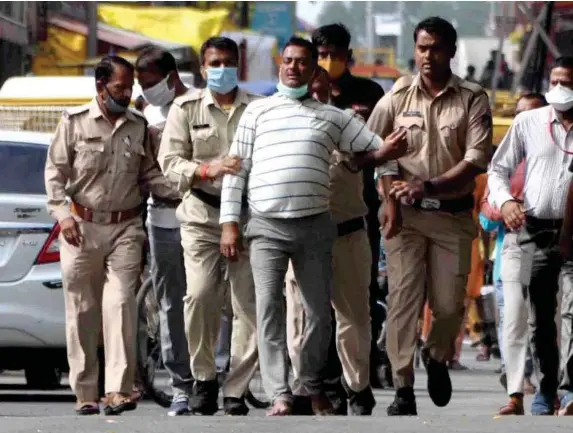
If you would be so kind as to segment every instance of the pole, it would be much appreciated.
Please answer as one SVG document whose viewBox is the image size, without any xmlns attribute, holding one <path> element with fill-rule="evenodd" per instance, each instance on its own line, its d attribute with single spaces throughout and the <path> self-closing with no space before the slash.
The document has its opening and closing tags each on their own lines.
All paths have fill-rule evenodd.
<svg viewBox="0 0 573 433">
<path fill-rule="evenodd" d="M 87 53 L 88 57 L 94 57 L 98 55 L 97 48 L 98 43 L 97 30 L 98 25 L 97 6 L 97 0 L 92 2 L 86 2 L 87 14 L 87 22 L 88 31 L 87 40 Z"/>
<path fill-rule="evenodd" d="M 492 77 L 491 86 L 490 105 L 493 111 L 495 106 L 495 102 L 496 90 L 499 82 L 502 57 L 505 34 L 506 23 L 507 19 L 506 14 L 506 3 L 502 3 L 502 13 L 500 19 L 501 23 L 500 27 L 496 26 L 496 30 L 498 31 L 498 48 L 495 60 L 494 72 Z"/>
<path fill-rule="evenodd" d="M 539 35 L 545 44 L 547 48 L 545 50 L 548 48 L 551 53 L 554 57 L 559 57 L 560 53 L 558 49 L 554 43 L 553 43 L 548 35 L 548 33 L 551 27 L 552 15 L 554 4 L 553 0 L 546 3 L 548 10 L 547 15 L 545 23 L 545 29 L 542 28 L 540 24 L 533 17 L 531 13 L 526 6 L 520 3 L 518 7 L 526 16 L 529 21 L 533 23 L 534 28 L 537 28 L 539 32 Z"/>
<path fill-rule="evenodd" d="M 244 29 L 249 27 L 249 2 L 247 1 L 242 1 L 244 2 L 240 2 L 240 13 L 239 26 Z"/>
<path fill-rule="evenodd" d="M 554 2 L 552 1 L 547 3 L 547 15 L 545 21 L 544 31 L 540 31 L 540 36 L 545 44 L 541 43 L 541 46 L 539 50 L 539 60 L 534 83 L 534 92 L 540 93 L 542 89 L 546 62 L 547 58 L 548 48 L 556 58 L 560 54 L 555 46 L 555 50 L 551 49 L 550 45 L 547 41 L 547 35 L 551 28 L 552 19 Z"/>
<path fill-rule="evenodd" d="M 521 84 L 523 77 L 528 69 L 536 49 L 539 33 L 539 26 L 533 26 L 532 30 L 523 53 L 519 70 L 514 76 L 512 87 L 512 95 L 516 93 L 517 89 Z M 535 21 L 540 24 L 545 19 L 547 12 L 547 4 L 545 4 L 539 14 Z"/>
<path fill-rule="evenodd" d="M 398 17 L 400 24 L 400 31 L 397 37 L 396 58 L 397 59 L 396 63 L 399 65 L 403 64 L 402 60 L 404 53 L 404 24 L 406 12 L 405 7 L 405 1 L 398 1 Z"/>
<path fill-rule="evenodd" d="M 366 64 L 374 64 L 374 36 L 375 38 L 374 21 L 373 6 L 372 1 L 366 1 L 365 4 L 366 28 L 367 47 L 366 58 Z"/>
</svg>

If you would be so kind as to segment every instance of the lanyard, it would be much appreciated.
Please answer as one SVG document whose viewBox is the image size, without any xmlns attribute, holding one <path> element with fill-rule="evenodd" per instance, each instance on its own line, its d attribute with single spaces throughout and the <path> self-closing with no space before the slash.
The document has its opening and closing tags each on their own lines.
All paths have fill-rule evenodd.
<svg viewBox="0 0 573 433">
<path fill-rule="evenodd" d="M 552 111 L 550 111 L 548 124 L 549 134 L 554 145 L 560 149 L 564 153 L 569 155 L 573 155 L 573 152 L 567 150 L 562 148 L 555 140 L 553 132 L 552 123 Z M 573 160 L 572 162 L 572 167 L 573 165 Z"/>
</svg>

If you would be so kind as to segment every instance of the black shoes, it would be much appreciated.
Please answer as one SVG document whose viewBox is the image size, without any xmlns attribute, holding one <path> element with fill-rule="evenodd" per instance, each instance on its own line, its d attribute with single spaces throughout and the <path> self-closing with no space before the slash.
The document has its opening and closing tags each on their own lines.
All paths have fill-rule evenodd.
<svg viewBox="0 0 573 433">
<path fill-rule="evenodd" d="M 373 408 L 375 407 L 376 403 L 372 390 L 373 389 L 369 386 L 362 390 L 363 391 L 356 392 L 350 389 L 343 376 L 340 381 L 345 392 L 348 396 L 350 409 L 352 414 L 358 416 L 367 416 L 372 415 Z"/>
<path fill-rule="evenodd" d="M 439 362 L 430 357 L 428 350 L 424 349 L 422 352 L 422 360 L 425 366 L 427 373 L 427 387 L 430 397 L 435 405 L 439 407 L 445 407 L 450 401 L 452 393 L 452 385 L 447 364 L 444 362 Z"/>
<path fill-rule="evenodd" d="M 210 381 L 202 381 L 196 380 L 194 383 L 194 392 L 190 404 L 190 409 L 193 414 L 208 415 L 214 415 L 218 410 L 218 397 L 219 385 L 217 379 Z"/>
<path fill-rule="evenodd" d="M 397 389 L 394 401 L 388 406 L 387 411 L 387 416 L 417 416 L 417 407 L 414 392 L 412 387 L 405 387 Z"/>
<path fill-rule="evenodd" d="M 348 404 L 347 399 L 348 397 L 343 386 L 342 386 L 340 377 L 333 380 L 329 380 L 324 382 L 324 392 L 331 404 L 335 415 L 348 415 Z"/>
<path fill-rule="evenodd" d="M 292 408 L 292 415 L 301 416 L 313 416 L 314 414 L 312 407 L 312 402 L 310 397 L 308 396 L 294 395 L 293 403 Z"/>
<path fill-rule="evenodd" d="M 224 411 L 225 415 L 236 416 L 244 416 L 249 413 L 249 409 L 244 400 L 244 398 L 225 397 L 223 401 L 224 403 Z"/>
</svg>

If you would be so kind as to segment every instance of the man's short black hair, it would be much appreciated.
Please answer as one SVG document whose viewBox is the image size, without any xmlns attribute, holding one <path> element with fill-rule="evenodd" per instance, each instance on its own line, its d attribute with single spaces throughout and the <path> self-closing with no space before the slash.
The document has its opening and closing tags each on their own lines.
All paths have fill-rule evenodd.
<svg viewBox="0 0 573 433">
<path fill-rule="evenodd" d="M 306 48 L 310 52 L 313 64 L 316 64 L 318 61 L 318 50 L 316 46 L 310 41 L 306 39 L 296 36 L 291 36 L 285 45 L 283 49 L 283 54 L 285 49 L 290 46 L 294 46 Z"/>
<path fill-rule="evenodd" d="M 420 22 L 416 27 L 413 34 L 414 40 L 416 43 L 419 32 L 423 30 L 430 34 L 434 34 L 440 37 L 444 41 L 451 44 L 452 46 L 456 46 L 457 40 L 457 32 L 451 23 L 440 17 L 429 17 Z"/>
<path fill-rule="evenodd" d="M 127 68 L 132 74 L 134 71 L 134 66 L 130 62 L 123 58 L 119 56 L 105 56 L 98 62 L 95 68 L 95 80 L 100 81 L 105 84 L 108 83 L 114 71 L 114 66 L 119 66 Z"/>
<path fill-rule="evenodd" d="M 177 70 L 177 65 L 174 57 L 170 52 L 158 47 L 154 46 L 147 48 L 140 53 L 135 63 L 135 70 L 139 73 L 148 71 L 150 67 L 155 67 L 165 78 L 169 73 Z"/>
<path fill-rule="evenodd" d="M 237 61 L 239 60 L 239 49 L 237 43 L 233 40 L 229 38 L 225 37 L 211 37 L 204 42 L 201 47 L 200 51 L 201 63 L 204 63 L 205 52 L 210 48 L 214 48 L 231 52 Z"/>
<path fill-rule="evenodd" d="M 323 46 L 332 45 L 337 48 L 342 49 L 349 49 L 351 40 L 351 36 L 346 26 L 340 23 L 339 23 L 322 26 L 314 30 L 311 37 L 312 43 L 316 46 Z"/>
<path fill-rule="evenodd" d="M 553 66 L 552 64 L 552 69 L 555 68 L 560 67 L 573 70 L 573 56 L 561 56 L 555 60 Z"/>
<path fill-rule="evenodd" d="M 518 98 L 517 103 L 523 99 L 528 100 L 534 100 L 536 99 L 542 102 L 543 107 L 544 106 L 548 105 L 548 104 L 544 95 L 540 93 L 532 92 L 531 93 L 527 93 L 522 95 Z"/>
</svg>

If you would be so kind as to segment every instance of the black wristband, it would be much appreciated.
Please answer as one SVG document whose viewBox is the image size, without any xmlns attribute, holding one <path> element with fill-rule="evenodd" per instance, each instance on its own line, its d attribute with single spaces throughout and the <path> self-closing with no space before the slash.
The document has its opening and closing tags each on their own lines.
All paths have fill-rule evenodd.
<svg viewBox="0 0 573 433">
<path fill-rule="evenodd" d="M 436 194 L 437 192 L 435 187 L 433 183 L 429 180 L 423 182 L 424 191 L 424 195 L 427 196 L 437 195 Z"/>
</svg>

